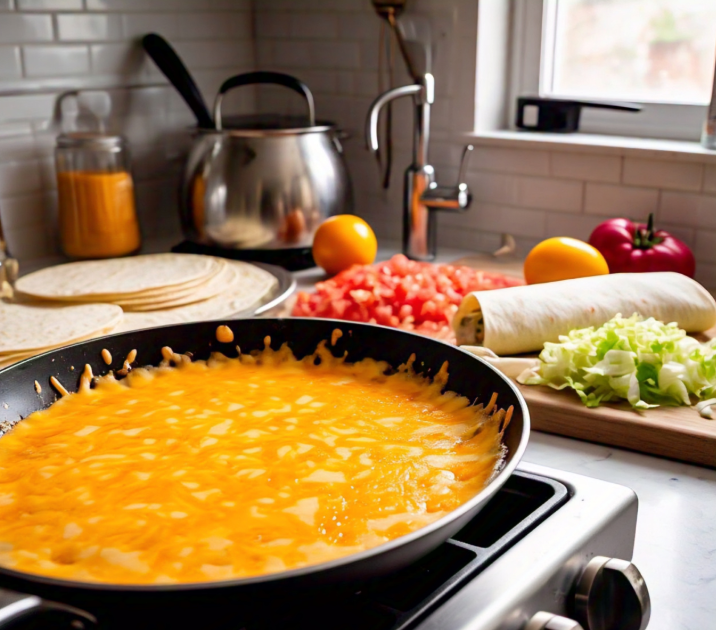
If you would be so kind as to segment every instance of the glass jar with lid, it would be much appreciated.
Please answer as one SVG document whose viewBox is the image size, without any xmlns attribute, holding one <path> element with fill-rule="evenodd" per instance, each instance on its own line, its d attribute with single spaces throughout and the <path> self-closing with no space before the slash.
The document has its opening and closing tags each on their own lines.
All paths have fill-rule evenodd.
<svg viewBox="0 0 716 630">
<path fill-rule="evenodd" d="M 71 132 L 58 136 L 55 154 L 58 188 L 58 215 L 61 246 L 66 255 L 72 258 L 106 258 L 126 255 L 137 251 L 141 244 L 141 239 L 135 203 L 133 180 L 130 171 L 129 156 L 125 140 L 121 136 L 84 132 Z"/>
</svg>

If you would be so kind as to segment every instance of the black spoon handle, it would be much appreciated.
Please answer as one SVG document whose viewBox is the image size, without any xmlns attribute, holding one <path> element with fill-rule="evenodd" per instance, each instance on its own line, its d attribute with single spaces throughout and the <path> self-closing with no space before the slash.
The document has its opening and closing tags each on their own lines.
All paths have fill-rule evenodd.
<svg viewBox="0 0 716 630">
<path fill-rule="evenodd" d="M 162 37 L 154 32 L 143 36 L 142 42 L 145 50 L 179 93 L 193 112 L 200 128 L 213 128 L 214 124 L 210 113 L 198 88 L 185 65 L 170 44 Z"/>
</svg>

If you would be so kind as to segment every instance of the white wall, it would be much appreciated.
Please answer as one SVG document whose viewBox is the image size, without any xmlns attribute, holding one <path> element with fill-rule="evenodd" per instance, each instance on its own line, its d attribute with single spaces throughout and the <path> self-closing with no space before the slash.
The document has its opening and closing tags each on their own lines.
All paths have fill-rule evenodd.
<svg viewBox="0 0 716 630">
<path fill-rule="evenodd" d="M 478 145 L 471 161 L 468 182 L 476 200 L 466 214 L 441 216 L 439 243 L 476 250 L 494 250 L 500 245 L 502 232 L 513 233 L 523 254 L 540 239 L 563 234 L 585 239 L 599 222 L 615 215 L 645 220 L 649 212 L 656 212 L 659 226 L 672 231 L 694 248 L 698 263 L 697 277 L 708 286 L 716 288 L 716 169 L 713 158 L 662 153 L 621 155 L 618 149 L 596 153 L 583 149 L 558 150 Z M 304 79 L 315 93 L 319 114 L 336 122 L 355 136 L 345 144 L 356 191 L 357 212 L 371 222 L 380 237 L 400 239 L 402 172 L 410 159 L 410 112 L 406 102 L 396 111 L 397 145 L 393 186 L 387 194 L 380 189 L 377 168 L 364 148 L 363 127 L 369 103 L 379 93 L 377 55 L 380 24 L 368 0 L 261 0 L 256 3 L 257 64 L 262 68 L 286 71 Z M 476 62 L 477 0 L 414 0 L 409 11 L 430 17 L 438 32 L 437 91 L 430 156 L 441 184 L 454 181 L 465 132 L 473 129 Z M 285 108 L 285 99 L 276 91 L 259 95 L 262 107 L 269 109 Z"/>
<path fill-rule="evenodd" d="M 209 103 L 223 78 L 255 67 L 250 0 L 0 0 L 0 210 L 8 244 L 13 254 L 22 262 L 58 253 L 55 180 L 52 153 L 58 129 L 51 123 L 57 94 L 65 90 L 95 86 L 120 86 L 167 83 L 152 62 L 146 58 L 137 40 L 144 34 L 155 30 L 169 39 L 188 65 Z M 111 90 L 115 109 L 113 127 L 128 136 L 131 145 L 139 211 L 144 237 L 178 233 L 177 204 L 178 175 L 188 141 L 192 115 L 170 87 L 145 87 L 132 90 Z M 250 92 L 240 97 L 243 105 L 253 105 Z M 33 95 L 7 95 L 28 90 L 41 92 Z"/>
</svg>

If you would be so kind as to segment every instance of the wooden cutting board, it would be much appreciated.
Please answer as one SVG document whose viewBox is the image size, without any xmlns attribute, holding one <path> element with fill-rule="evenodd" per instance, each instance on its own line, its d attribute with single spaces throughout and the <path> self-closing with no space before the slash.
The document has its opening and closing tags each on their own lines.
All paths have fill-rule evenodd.
<svg viewBox="0 0 716 630">
<path fill-rule="evenodd" d="M 586 408 L 573 392 L 553 390 L 547 387 L 518 385 L 528 404 L 533 429 L 675 459 L 716 468 L 716 420 L 703 419 L 692 407 L 661 407 L 637 413 L 626 403 L 616 405 L 606 404 L 594 409 Z M 516 259 L 500 260 L 485 254 L 460 259 L 455 262 L 488 271 L 496 271 L 511 275 L 522 276 L 522 262 Z M 716 337 L 716 328 L 704 334 L 706 338 Z"/>
</svg>

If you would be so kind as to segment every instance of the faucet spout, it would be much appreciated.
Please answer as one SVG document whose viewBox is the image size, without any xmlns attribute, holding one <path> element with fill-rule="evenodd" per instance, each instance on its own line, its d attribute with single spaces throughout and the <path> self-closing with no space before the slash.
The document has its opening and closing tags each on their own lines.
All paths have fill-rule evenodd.
<svg viewBox="0 0 716 630">
<path fill-rule="evenodd" d="M 406 96 L 412 96 L 415 98 L 422 93 L 423 87 L 419 84 L 405 85 L 385 92 L 376 98 L 370 106 L 367 120 L 366 131 L 366 141 L 368 149 L 375 155 L 379 150 L 378 126 L 380 113 L 383 106 L 395 99 Z"/>
</svg>

